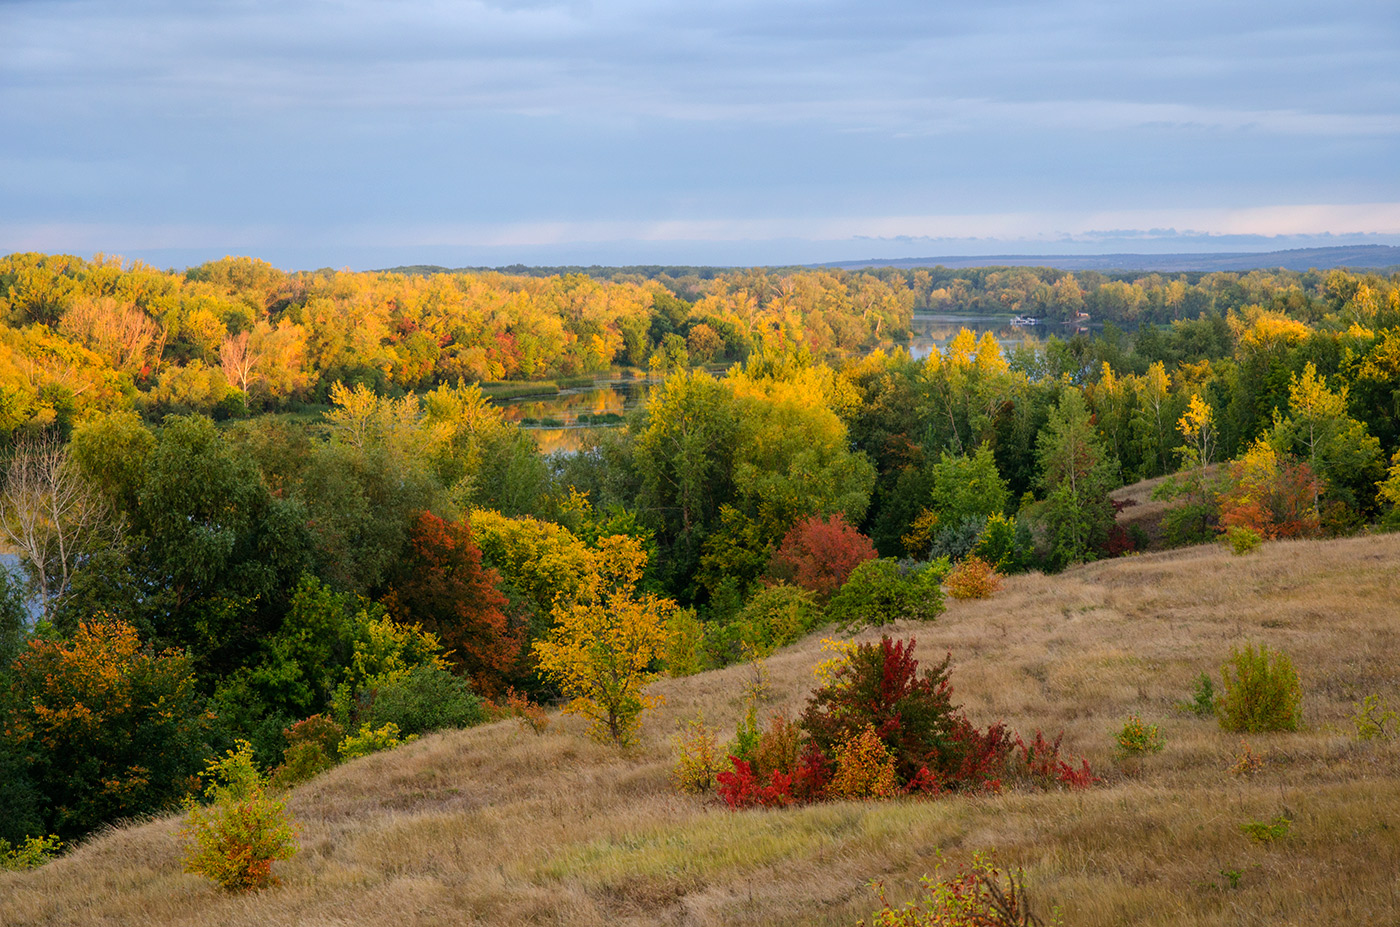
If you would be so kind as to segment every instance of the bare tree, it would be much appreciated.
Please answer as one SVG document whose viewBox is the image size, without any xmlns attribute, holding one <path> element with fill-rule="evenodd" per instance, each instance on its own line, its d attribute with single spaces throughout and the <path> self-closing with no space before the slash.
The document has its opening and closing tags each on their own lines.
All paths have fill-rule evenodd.
<svg viewBox="0 0 1400 927">
<path fill-rule="evenodd" d="M 68 592 L 74 575 L 84 557 L 105 541 L 116 540 L 115 524 L 99 494 L 81 474 L 66 445 L 54 437 L 21 440 L 10 463 L 0 498 L 0 537 L 22 558 L 45 619 Z"/>
<path fill-rule="evenodd" d="M 158 356 L 163 347 L 165 330 L 134 304 L 119 304 L 108 296 L 96 299 L 79 300 L 66 313 L 59 326 L 60 331 L 81 342 L 108 360 L 115 369 L 139 372 L 153 355 Z"/>
</svg>

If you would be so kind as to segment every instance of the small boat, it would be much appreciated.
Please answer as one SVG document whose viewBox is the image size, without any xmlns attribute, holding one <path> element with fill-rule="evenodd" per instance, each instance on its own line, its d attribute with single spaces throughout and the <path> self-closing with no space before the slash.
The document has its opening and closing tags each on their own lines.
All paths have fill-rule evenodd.
<svg viewBox="0 0 1400 927">
<path fill-rule="evenodd" d="M 1021 316 L 1013 316 L 1010 322 L 1011 325 L 1020 326 L 1031 326 L 1039 324 L 1041 320 L 1036 318 Z"/>
</svg>

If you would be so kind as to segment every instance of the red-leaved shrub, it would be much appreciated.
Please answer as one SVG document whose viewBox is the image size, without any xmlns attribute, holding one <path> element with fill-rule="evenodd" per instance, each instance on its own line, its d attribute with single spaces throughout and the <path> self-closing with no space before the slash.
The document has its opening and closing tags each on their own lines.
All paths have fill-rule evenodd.
<svg viewBox="0 0 1400 927">
<path fill-rule="evenodd" d="M 767 785 L 756 773 L 752 764 L 731 755 L 730 760 L 734 767 L 733 771 L 716 774 L 717 792 L 730 808 L 736 809 L 756 806 L 767 807 L 781 807 L 793 804 L 795 800 L 792 792 L 793 776 L 779 771 L 772 772 L 767 778 Z"/>
<path fill-rule="evenodd" d="M 750 725 L 747 742 L 731 744 L 728 757 L 733 769 L 715 775 L 718 794 L 730 808 L 777 807 L 837 798 L 886 798 L 900 793 L 936 797 L 947 793 L 1001 791 L 1004 777 L 1050 786 L 1086 788 L 1098 781 L 1082 759 L 1077 768 L 1060 755 L 1060 737 L 1048 742 L 1039 730 L 1029 744 L 999 721 L 982 730 L 974 726 L 952 701 L 948 672 L 951 656 L 922 672 L 914 655 L 915 641 L 895 641 L 886 636 L 880 642 L 845 646 L 797 723 L 776 715 L 762 734 Z"/>
<path fill-rule="evenodd" d="M 1016 746 L 1020 751 L 1020 761 L 1015 772 L 1027 780 L 1049 786 L 1057 783 L 1072 789 L 1084 789 L 1101 780 L 1092 773 L 1087 760 L 1080 759 L 1078 768 L 1061 756 L 1060 749 L 1063 733 L 1059 734 L 1053 741 L 1047 741 L 1041 731 L 1037 730 L 1033 741 L 1028 744 L 1018 735 L 1014 738 Z"/>
<path fill-rule="evenodd" d="M 826 519 L 811 517 L 797 523 L 787 532 L 770 561 L 769 574 L 773 579 L 808 589 L 824 601 L 843 586 L 857 565 L 878 556 L 870 539 L 846 523 L 842 515 L 838 513 Z"/>
</svg>

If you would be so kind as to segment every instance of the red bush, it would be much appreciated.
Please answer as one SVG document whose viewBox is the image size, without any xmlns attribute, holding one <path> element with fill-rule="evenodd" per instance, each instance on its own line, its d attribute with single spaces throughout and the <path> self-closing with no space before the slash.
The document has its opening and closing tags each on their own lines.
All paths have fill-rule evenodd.
<svg viewBox="0 0 1400 927">
<path fill-rule="evenodd" d="M 423 511 L 414 526 L 406 557 L 384 603 L 396 620 L 417 623 L 437 635 L 459 669 L 474 680 L 478 691 L 492 695 L 502 690 L 506 677 L 520 656 L 520 633 L 509 630 L 503 609 L 508 601 L 498 590 L 499 577 L 495 570 L 481 567 L 481 554 L 467 521 L 449 522 Z"/>
<path fill-rule="evenodd" d="M 769 574 L 773 579 L 789 583 L 809 590 L 824 600 L 840 589 L 857 565 L 878 556 L 870 539 L 846 523 L 839 512 L 827 519 L 812 517 L 799 522 L 788 531 L 770 561 Z"/>
<path fill-rule="evenodd" d="M 764 785 L 761 778 L 757 775 L 752 764 L 736 757 L 730 756 L 735 771 L 716 774 L 717 792 L 731 809 L 759 806 L 764 807 L 782 807 L 793 804 L 796 800 L 793 794 L 793 775 L 774 770 L 768 778 L 768 784 Z"/>
<path fill-rule="evenodd" d="M 1046 741 L 1041 731 L 1037 730 L 1033 741 L 1028 745 L 1018 734 L 1015 738 L 1015 745 L 1021 750 L 1021 762 L 1017 771 L 1032 780 L 1047 785 L 1058 783 L 1073 789 L 1084 789 L 1101 780 L 1093 775 L 1087 760 L 1080 758 L 1080 766 L 1076 768 L 1059 754 L 1063 733 L 1057 736 L 1054 741 Z"/>
<path fill-rule="evenodd" d="M 841 797 L 884 797 L 897 793 L 935 797 L 951 792 L 1001 791 L 1004 776 L 1048 786 L 1086 788 L 1098 781 L 1082 759 L 1077 767 L 1061 755 L 1059 737 L 1049 742 L 1039 730 L 1029 744 L 999 721 L 979 731 L 951 701 L 952 689 L 947 677 L 951 656 L 922 672 L 913 656 L 915 641 L 895 641 L 885 636 L 878 644 L 857 645 L 845 650 L 846 658 L 827 677 L 828 683 L 814 692 L 797 726 L 778 716 L 750 751 L 750 760 L 730 754 L 733 769 L 716 775 L 719 794 L 730 808 L 777 807 Z"/>
</svg>

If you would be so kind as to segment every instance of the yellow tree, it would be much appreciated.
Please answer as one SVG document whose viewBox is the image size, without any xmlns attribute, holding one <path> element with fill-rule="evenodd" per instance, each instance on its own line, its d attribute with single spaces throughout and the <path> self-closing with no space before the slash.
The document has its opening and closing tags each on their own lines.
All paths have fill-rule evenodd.
<svg viewBox="0 0 1400 927">
<path fill-rule="evenodd" d="M 1182 456 L 1183 469 L 1190 469 L 1198 473 L 1197 490 L 1203 489 L 1206 479 L 1206 470 L 1212 460 L 1216 442 L 1216 437 L 1213 408 L 1197 394 L 1193 393 L 1186 410 L 1179 420 L 1177 427 L 1185 442 L 1177 451 Z"/>
<path fill-rule="evenodd" d="M 1368 504 L 1381 470 L 1380 442 L 1366 432 L 1365 425 L 1349 416 L 1347 390 L 1344 385 L 1335 391 L 1328 388 L 1325 377 L 1319 375 L 1311 362 L 1305 365 L 1302 376 L 1291 375 L 1289 389 L 1289 414 L 1286 418 L 1275 412 L 1273 427 L 1269 434 L 1270 441 L 1279 452 L 1295 454 L 1306 460 L 1311 470 L 1324 484 L 1331 499 L 1354 507 Z M 1320 514 L 1319 496 L 1322 489 L 1315 484 L 1313 506 L 1315 514 Z"/>
<path fill-rule="evenodd" d="M 601 539 L 584 591 L 574 602 L 560 601 L 553 613 L 554 626 L 549 636 L 532 647 L 542 673 L 557 683 L 563 693 L 573 699 L 564 711 L 581 715 L 591 721 L 590 734 L 623 746 L 633 739 L 643 710 L 661 703 L 661 697 L 645 695 L 644 689 L 658 674 L 651 668 L 664 656 L 668 639 L 668 623 L 676 609 L 675 602 L 648 594 L 638 596 L 634 589 L 646 565 L 646 555 L 637 539 L 620 535 Z"/>
</svg>

